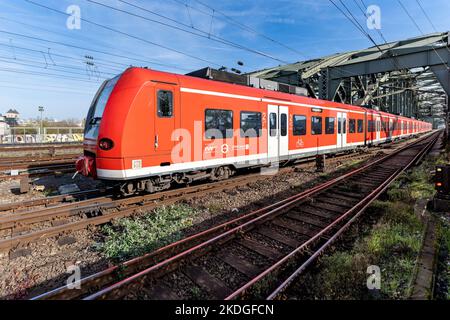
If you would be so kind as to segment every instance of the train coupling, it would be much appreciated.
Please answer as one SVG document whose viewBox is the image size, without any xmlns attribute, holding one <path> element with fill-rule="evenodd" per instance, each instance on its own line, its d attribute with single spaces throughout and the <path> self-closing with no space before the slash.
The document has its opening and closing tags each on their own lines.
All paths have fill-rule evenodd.
<svg viewBox="0 0 450 320">
<path fill-rule="evenodd" d="M 95 158 L 90 156 L 89 156 L 84 155 L 79 157 L 76 161 L 75 165 L 76 169 L 76 172 L 81 174 L 87 177 L 91 177 L 96 178 L 96 173 Z"/>
</svg>

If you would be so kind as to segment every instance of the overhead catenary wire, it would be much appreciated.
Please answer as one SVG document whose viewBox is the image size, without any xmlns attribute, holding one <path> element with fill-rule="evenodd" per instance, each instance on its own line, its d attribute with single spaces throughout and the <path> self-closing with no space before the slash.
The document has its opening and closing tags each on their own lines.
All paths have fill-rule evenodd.
<svg viewBox="0 0 450 320">
<path fill-rule="evenodd" d="M 48 76 L 54 78 L 54 77 L 59 78 L 61 78 L 65 80 L 69 80 L 80 81 L 89 83 L 99 83 L 102 81 L 88 80 L 90 79 L 81 78 L 70 76 L 59 74 L 50 73 L 33 71 L 21 69 L 7 68 L 0 67 L 0 71 L 8 72 L 12 73 L 21 74 L 31 75 L 42 76 Z"/>
<path fill-rule="evenodd" d="M 338 0 L 343 6 L 349 14 L 349 15 L 340 7 L 332 0 L 328 0 L 354 25 L 366 38 L 368 38 L 370 42 L 372 42 L 377 49 L 381 54 L 384 54 L 387 50 L 388 52 L 388 48 L 384 49 L 384 50 L 380 48 L 380 47 L 368 32 L 365 31 L 363 27 L 358 21 L 349 9 L 342 0 Z M 394 58 L 392 61 L 393 66 L 396 70 L 400 70 L 401 69 L 396 60 Z"/>
<path fill-rule="evenodd" d="M 119 55 L 120 54 L 113 55 L 109 54 L 110 56 L 127 58 L 126 59 L 131 61 L 135 61 L 152 65 L 157 65 L 171 68 L 186 71 L 190 70 L 189 69 L 182 67 L 150 59 L 144 56 L 137 55 L 136 53 L 126 51 L 121 48 L 120 49 L 102 44 L 101 46 L 102 50 L 106 49 L 110 49 L 116 52 L 121 52 L 128 55 L 127 56 Z M 60 33 L 44 28 L 40 26 L 27 23 L 13 19 L 0 16 L 0 19 L 3 20 L 31 28 L 33 30 L 42 30 L 48 33 L 54 34 L 66 37 L 67 35 Z M 124 63 L 119 63 L 114 61 L 102 59 L 100 60 L 104 61 L 109 62 L 123 66 L 128 65 Z M 82 49 L 94 52 L 95 49 L 84 48 Z M 106 55 L 105 50 L 101 52 L 97 50 L 95 51 Z M 52 48 L 45 47 L 46 50 L 50 49 L 53 50 Z M 85 41 L 90 41 L 87 39 L 82 39 Z M 95 61 L 99 61 L 98 57 Z M 10 45 L 11 47 L 12 43 L 11 41 Z"/>
<path fill-rule="evenodd" d="M 188 28 L 195 30 L 201 33 L 198 33 L 188 30 L 156 20 L 122 9 L 118 8 L 93 0 L 85 0 L 88 2 L 119 12 L 132 16 L 170 28 L 193 35 L 213 41 L 252 53 L 258 55 L 283 63 L 290 63 L 267 53 L 244 46 L 218 36 L 213 35 L 209 32 L 204 31 L 200 29 L 185 24 L 175 20 L 163 15 L 134 4 L 128 2 L 123 0 L 117 0 L 120 2 L 128 5 L 143 11 L 154 14 L 162 18 L 167 19 Z"/>
<path fill-rule="evenodd" d="M 249 26 L 244 24 L 233 18 L 221 11 L 203 2 L 198 0 L 194 0 L 194 1 L 207 8 L 213 12 L 218 14 L 231 23 L 240 28 L 256 35 L 285 48 L 295 53 L 300 55 L 305 58 L 308 59 L 304 53 L 275 39 L 274 39 L 259 31 Z M 218 17 L 215 15 L 210 13 L 191 6 L 184 2 L 179 0 L 172 0 L 193 9 L 208 15 L 211 17 Z"/>
<path fill-rule="evenodd" d="M 403 10 L 416 27 L 422 35 L 426 35 L 425 34 L 407 9 L 402 2 L 403 1 L 398 0 L 397 1 L 402 8 Z M 450 71 L 450 66 L 449 68 L 448 63 L 446 63 L 442 57 L 432 45 L 433 52 L 434 51 L 439 58 L 442 63 L 442 65 L 448 70 L 446 71 Z"/>
<path fill-rule="evenodd" d="M 422 12 L 425 16 L 427 20 L 430 24 L 435 32 L 437 33 L 439 32 L 432 21 L 422 5 L 420 1 L 421 0 L 416 0 L 416 1 Z M 450 49 L 447 44 L 445 46 L 448 52 L 450 53 Z"/>
<path fill-rule="evenodd" d="M 41 50 L 28 48 L 14 45 L 12 46 L 2 43 L 0 43 L 0 46 L 4 46 L 6 50 L 6 48 L 12 48 L 27 52 L 25 53 L 21 53 L 31 56 L 35 57 L 34 53 L 40 54 L 44 53 L 50 56 L 59 58 L 85 63 L 85 60 L 83 60 L 83 57 L 74 57 L 60 54 L 53 52 L 55 51 L 49 52 L 45 52 Z M 117 62 L 100 59 L 95 59 L 95 64 L 106 68 L 112 70 L 119 72 L 123 71 L 123 68 L 118 68 L 121 67 L 126 66 L 126 64 Z M 107 62 L 108 63 L 104 63 L 104 61 Z M 48 48 L 51 49 L 53 48 Z"/>
<path fill-rule="evenodd" d="M 370 40 L 381 53 L 383 53 L 383 51 L 369 33 L 364 30 L 364 28 L 358 21 L 353 14 L 345 4 L 342 0 L 339 0 L 339 1 L 343 7 L 344 7 L 351 17 L 351 18 L 344 13 L 340 7 L 335 4 L 333 0 L 330 0 L 354 25 Z"/>
<path fill-rule="evenodd" d="M 163 45 L 143 38 L 132 34 L 127 32 L 121 31 L 117 29 L 101 24 L 85 18 L 80 17 L 80 20 L 103 29 L 106 30 L 140 41 L 153 46 L 159 47 L 166 50 L 177 53 L 184 56 L 213 65 L 218 66 L 222 66 L 219 64 L 200 57 Z M 70 16 L 69 14 L 63 11 L 35 2 L 31 0 L 22 0 L 31 4 L 65 16 Z"/>
<path fill-rule="evenodd" d="M 63 70 L 53 69 L 56 68 L 60 68 L 85 71 L 85 69 L 76 67 L 77 66 L 59 65 L 48 65 L 45 67 L 37 65 L 32 65 L 27 62 L 42 64 L 42 61 L 31 60 L 25 59 L 15 59 L 8 57 L 0 56 L 0 61 L 2 61 L 8 63 L 18 64 L 26 66 L 32 66 L 46 69 L 54 71 L 57 71 L 71 73 L 80 75 L 84 75 L 87 73 L 78 73 L 70 72 L 67 70 Z M 99 74 L 102 74 L 111 76 L 115 76 L 117 74 L 108 72 L 98 71 Z"/>
<path fill-rule="evenodd" d="M 181 69 L 169 64 L 164 64 L 157 62 L 153 62 L 136 58 L 131 58 L 133 57 L 113 53 L 95 49 L 85 47 L 71 44 L 58 41 L 51 40 L 40 37 L 32 36 L 14 32 L 4 30 L 0 30 L 0 33 L 21 37 L 28 39 L 45 42 L 59 45 L 63 46 L 97 53 L 114 57 L 126 59 L 134 61 L 138 61 L 142 63 L 158 65 L 172 68 L 176 68 Z"/>
<path fill-rule="evenodd" d="M 357 0 L 353 0 L 362 13 L 365 18 L 368 19 L 369 17 L 365 10 L 362 8 L 368 8 L 366 4 L 365 4 L 363 0 L 360 0 L 361 3 L 363 7 L 360 6 Z M 377 32 L 380 36 L 384 42 L 385 46 L 389 44 L 381 30 L 382 29 L 376 28 L 375 28 Z M 394 64 L 396 69 L 399 71 L 402 69 L 398 60 L 396 57 L 391 55 L 393 59 L 393 64 Z M 387 46 L 388 53 L 390 53 L 389 49 Z"/>
<path fill-rule="evenodd" d="M 56 93 L 66 93 L 75 94 L 86 95 L 86 91 L 81 91 L 71 90 L 68 88 L 61 88 L 61 90 L 59 90 L 51 89 L 51 87 L 45 86 L 42 87 L 38 86 L 29 86 L 9 85 L 0 85 L 0 87 L 5 88 L 17 89 L 27 91 L 39 91 L 37 92 L 46 91 Z M 93 87 L 92 90 L 95 91 L 97 87 Z"/>
<path fill-rule="evenodd" d="M 103 77 L 100 75 L 96 76 L 95 74 L 89 75 L 87 72 L 83 73 L 66 70 L 62 70 L 52 69 L 46 67 L 34 65 L 29 63 L 21 62 L 17 60 L 10 61 L 6 60 L 1 57 L 0 58 L 0 62 L 3 62 L 8 64 L 12 64 L 20 66 L 24 66 L 36 69 L 42 69 L 55 72 L 59 72 L 56 75 L 64 77 L 64 76 L 68 76 L 73 77 L 74 75 L 77 76 L 84 76 L 87 78 L 80 78 L 78 79 L 93 80 L 100 80 L 100 79 L 104 80 L 108 78 L 109 77 Z M 24 70 L 27 71 L 29 70 Z"/>
</svg>

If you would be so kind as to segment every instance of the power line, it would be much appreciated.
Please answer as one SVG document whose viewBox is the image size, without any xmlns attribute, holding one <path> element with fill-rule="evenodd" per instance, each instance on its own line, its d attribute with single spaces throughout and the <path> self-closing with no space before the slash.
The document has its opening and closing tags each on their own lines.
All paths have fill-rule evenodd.
<svg viewBox="0 0 450 320">
<path fill-rule="evenodd" d="M 40 50 L 32 49 L 14 45 L 12 46 L 6 44 L 0 43 L 0 46 L 17 49 L 21 50 L 35 53 L 51 55 L 53 57 L 58 57 L 72 60 L 84 63 L 83 59 L 78 57 L 75 57 L 64 55 L 59 54 L 49 51 L 53 48 L 47 48 L 50 50 L 46 52 Z M 103 66 L 107 68 L 108 69 L 119 72 L 123 71 L 123 68 L 119 68 L 119 66 L 125 66 L 127 65 L 123 64 L 112 61 L 100 59 L 95 59 L 95 61 L 96 65 Z M 111 64 L 104 63 L 101 61 L 111 62 L 109 63 L 116 64 L 116 66 L 111 65 Z M 34 57 L 34 55 L 30 53 L 22 53 Z"/>
<path fill-rule="evenodd" d="M 32 66 L 38 68 L 42 68 L 55 71 L 61 72 L 65 72 L 80 75 L 90 75 L 86 73 L 79 73 L 62 70 L 54 69 L 52 69 L 58 67 L 60 68 L 76 70 L 86 71 L 85 69 L 74 67 L 76 66 L 58 65 L 50 65 L 44 66 L 46 67 L 33 65 L 19 62 L 26 62 L 37 63 L 41 64 L 42 62 L 34 60 L 21 59 L 17 59 L 6 57 L 0 56 L 0 61 L 28 66 Z M 114 76 L 118 74 L 107 72 L 103 72 L 99 71 L 96 73 Z M 9 60 L 13 60 L 14 61 L 9 61 Z"/>
<path fill-rule="evenodd" d="M 89 80 L 82 78 L 80 78 L 58 74 L 49 73 L 32 71 L 20 69 L 8 68 L 0 68 L 0 71 L 8 72 L 12 73 L 21 74 L 31 75 L 42 76 L 49 76 L 53 78 L 61 78 L 65 80 L 69 80 L 80 81 L 90 83 L 98 83 L 102 81 L 99 81 Z"/>
<path fill-rule="evenodd" d="M 383 53 L 389 49 L 382 50 L 372 37 L 371 37 L 369 33 L 367 33 L 349 9 L 343 2 L 342 0 L 339 0 L 346 10 L 350 15 L 350 16 L 345 13 L 333 0 L 329 0 L 353 25 L 365 36 L 374 44 L 378 51 L 382 54 L 385 54 Z M 393 67 L 397 69 L 398 70 L 400 70 L 400 68 L 397 64 L 396 60 L 394 58 L 392 62 L 393 63 Z"/>
<path fill-rule="evenodd" d="M 413 23 L 422 35 L 426 35 L 425 34 L 417 23 L 411 15 L 410 13 L 404 5 L 400 0 L 397 0 L 397 1 L 402 8 Z M 450 68 L 446 62 L 444 60 L 439 54 L 436 49 L 432 46 L 432 48 L 441 61 L 444 67 L 448 70 L 450 70 Z"/>
<path fill-rule="evenodd" d="M 437 32 L 437 30 L 432 21 L 422 6 L 419 0 L 416 0 L 417 3 L 424 14 L 426 18 L 431 25 L 435 32 Z"/>
<path fill-rule="evenodd" d="M 2 62 L 24 66 L 27 66 L 33 68 L 49 70 L 58 72 L 63 73 L 58 75 L 62 76 L 66 76 L 66 74 L 73 75 L 82 76 L 86 76 L 90 81 L 92 76 L 92 78 L 97 78 L 98 81 L 102 77 L 98 76 L 94 76 L 96 75 L 89 76 L 86 69 L 86 73 L 82 73 L 66 70 L 59 70 L 51 69 L 47 67 L 39 66 L 28 63 L 17 61 L 19 60 L 8 61 L 10 60 L 7 60 L 12 58 L 8 58 L 4 59 L 4 57 L 0 57 L 0 61 Z M 103 76 L 102 79 L 106 79 Z"/>
<path fill-rule="evenodd" d="M 106 44 L 101 44 L 102 49 L 106 49 L 108 48 L 112 50 L 119 51 L 132 56 L 128 57 L 126 59 L 143 62 L 151 64 L 159 65 L 168 67 L 185 71 L 189 71 L 191 69 L 183 68 L 173 65 L 164 63 L 160 63 L 154 60 L 141 60 L 144 59 L 149 59 L 144 56 L 136 55 L 135 53 L 105 45 Z M 22 26 L 26 26 L 32 28 L 33 31 L 37 29 L 43 30 L 49 33 L 54 34 L 60 35 L 66 37 L 67 35 L 50 30 L 36 25 L 30 24 L 15 20 L 10 18 L 0 17 L 0 19 L 4 20 L 18 24 Z M 105 61 L 117 64 L 121 66 L 127 66 L 126 64 L 114 62 L 113 61 L 103 60 Z M 83 41 L 91 41 L 88 39 L 83 39 Z M 91 51 L 93 49 L 85 49 Z M 131 58 L 133 57 L 139 57 L 137 58 Z M 100 61 L 97 58 L 96 61 Z"/>
<path fill-rule="evenodd" d="M 309 59 L 302 52 L 295 49 L 285 44 L 266 35 L 260 32 L 255 29 L 244 24 L 211 6 L 204 3 L 198 0 L 193 0 L 196 2 L 207 8 L 213 12 L 213 13 L 217 13 L 233 24 L 246 31 L 254 34 L 267 40 L 277 44 L 289 50 L 302 56 L 306 59 Z M 183 5 L 208 15 L 212 18 L 214 18 L 214 14 L 211 14 L 188 5 L 187 3 L 177 0 L 172 0 Z"/>
<path fill-rule="evenodd" d="M 279 62 L 284 63 L 290 63 L 286 61 L 275 57 L 267 53 L 244 46 L 228 40 L 221 37 L 212 35 L 209 33 L 197 28 L 185 24 L 165 16 L 142 7 L 122 0 L 118 0 L 118 1 L 139 9 L 146 12 L 154 14 L 162 18 L 167 19 L 171 21 L 181 25 L 195 30 L 202 33 L 201 34 L 172 25 L 146 17 L 121 9 L 110 6 L 109 5 L 92 0 L 85 0 L 88 2 L 116 11 L 123 13 L 142 19 L 155 23 L 180 31 L 203 38 L 223 44 L 239 49 L 247 51 Z"/>
<path fill-rule="evenodd" d="M 85 18 L 80 18 L 80 20 L 93 25 L 112 32 L 117 33 L 142 42 L 168 50 L 188 57 L 197 60 L 213 65 L 218 66 L 222 66 L 211 61 L 186 53 L 176 49 L 171 48 L 166 46 L 134 35 L 126 32 L 121 31 L 105 25 L 89 20 Z M 61 14 L 65 16 L 71 16 L 65 12 L 52 8 L 42 4 L 40 4 L 30 0 L 23 0 L 36 6 Z"/>
<path fill-rule="evenodd" d="M 417 3 L 421 10 L 432 27 L 435 32 L 437 33 L 439 32 L 432 21 L 419 0 L 416 0 Z M 448 45 L 445 45 L 446 49 L 450 52 Z"/>
<path fill-rule="evenodd" d="M 45 86 L 45 87 L 58 89 L 69 89 L 73 87 L 63 86 L 58 86 L 46 83 Z M 29 86 L 44 87 L 39 85 L 35 83 L 32 83 L 20 82 L 20 85 Z M 92 83 L 92 85 L 88 83 L 86 88 L 90 89 L 97 88 L 97 85 L 94 86 Z M 7 84 L 11 84 L 11 81 L 8 81 L 0 80 L 0 83 Z M 17 85 L 15 82 L 14 85 Z"/>
<path fill-rule="evenodd" d="M 390 48 L 387 47 L 388 45 L 388 43 L 382 32 L 379 28 L 376 28 L 377 31 L 380 36 L 383 40 L 386 47 L 387 52 L 390 57 L 392 57 L 393 64 L 395 68 L 399 71 L 402 69 L 399 63 L 397 58 L 391 54 Z M 360 7 L 358 2 L 356 1 L 358 0 L 353 0 L 360 10 L 366 19 L 370 18 L 369 17 L 365 10 L 362 8 L 364 7 L 367 8 L 367 7 L 363 0 L 360 0 L 361 3 L 363 7 L 362 7 Z"/>
<path fill-rule="evenodd" d="M 124 59 L 136 61 L 143 62 L 147 64 L 151 64 L 163 66 L 173 68 L 181 69 L 181 68 L 166 64 L 162 64 L 157 62 L 153 62 L 130 57 L 100 50 L 87 48 L 85 47 L 70 44 L 57 41 L 50 40 L 38 37 L 21 34 L 8 31 L 4 30 L 0 30 L 0 33 L 8 34 L 10 35 L 17 36 L 33 40 L 51 43 L 67 47 L 93 52 Z"/>
<path fill-rule="evenodd" d="M 422 35 L 423 34 L 424 34 L 423 30 L 420 27 L 415 20 L 410 14 L 409 12 L 400 0 L 397 0 L 397 1 L 400 5 L 404 11 L 408 16 L 413 23 Z"/>
<path fill-rule="evenodd" d="M 359 4 L 357 0 L 353 0 L 362 13 L 366 19 L 369 18 L 368 14 L 366 12 L 363 8 L 367 8 L 366 4 L 361 0 L 360 1 L 362 5 L 362 8 Z M 383 40 L 386 45 L 387 43 L 387 41 L 382 32 L 379 28 L 375 28 L 378 33 Z"/>
<path fill-rule="evenodd" d="M 49 89 L 47 85 L 44 87 L 31 86 L 31 87 L 22 86 L 14 85 L 16 86 L 4 85 L 0 85 L 0 87 L 5 88 L 19 89 L 23 90 L 32 91 L 40 91 L 38 92 L 44 91 L 60 93 L 64 92 L 74 94 L 86 95 L 86 92 L 82 91 L 76 91 L 68 89 L 60 88 L 63 90 L 53 90 Z"/>
<path fill-rule="evenodd" d="M 346 10 L 350 15 L 353 18 L 351 18 L 344 13 L 332 0 L 330 0 L 347 18 L 374 44 L 381 53 L 383 53 L 383 51 L 371 36 L 370 34 L 366 32 L 362 26 L 355 17 L 349 9 L 342 0 L 338 0 L 341 4 Z"/>
</svg>

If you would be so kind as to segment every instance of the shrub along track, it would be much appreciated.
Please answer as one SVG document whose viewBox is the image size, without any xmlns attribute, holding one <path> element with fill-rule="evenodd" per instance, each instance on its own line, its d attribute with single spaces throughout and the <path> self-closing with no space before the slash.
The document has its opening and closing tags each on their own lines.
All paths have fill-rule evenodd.
<svg viewBox="0 0 450 320">
<path fill-rule="evenodd" d="M 233 299 L 239 297 L 264 298 L 275 299 L 290 283 L 299 274 L 364 211 L 367 206 L 380 195 L 399 174 L 420 160 L 438 138 L 438 132 L 423 138 L 384 157 L 332 180 L 261 209 L 249 213 L 174 243 L 150 253 L 88 277 L 82 280 L 81 290 L 67 290 L 63 287 L 37 297 L 37 299 L 67 299 L 71 298 L 102 299 L 109 299 L 140 296 L 151 299 L 204 297 L 203 298 Z M 282 278 L 283 282 L 274 281 Z"/>
</svg>

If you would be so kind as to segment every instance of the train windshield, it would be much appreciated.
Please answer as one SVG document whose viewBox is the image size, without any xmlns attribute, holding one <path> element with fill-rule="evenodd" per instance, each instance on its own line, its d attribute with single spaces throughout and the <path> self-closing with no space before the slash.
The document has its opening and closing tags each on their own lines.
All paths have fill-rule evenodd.
<svg viewBox="0 0 450 320">
<path fill-rule="evenodd" d="M 120 77 L 120 75 L 106 82 L 101 89 L 101 92 L 98 94 L 96 99 L 89 110 L 88 115 L 86 120 L 85 137 L 95 138 L 98 130 L 98 126 L 104 113 L 105 107 L 112 92 L 117 82 Z"/>
<path fill-rule="evenodd" d="M 99 96 L 94 106 L 93 107 L 93 114 L 91 118 L 90 119 L 90 124 L 94 125 L 98 123 L 101 119 L 107 102 L 110 96 L 113 89 L 119 78 L 120 77 L 115 77 L 107 82 Z"/>
</svg>

